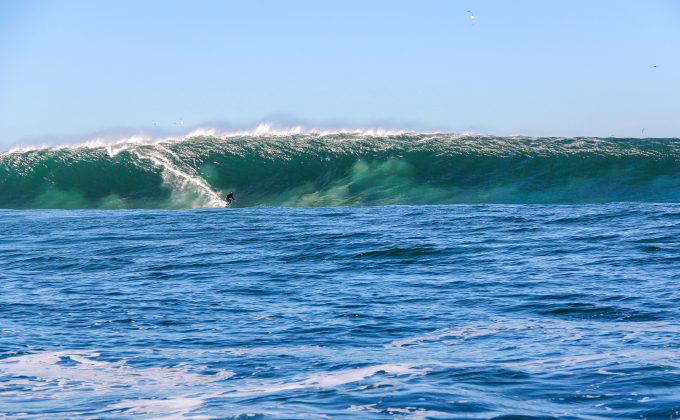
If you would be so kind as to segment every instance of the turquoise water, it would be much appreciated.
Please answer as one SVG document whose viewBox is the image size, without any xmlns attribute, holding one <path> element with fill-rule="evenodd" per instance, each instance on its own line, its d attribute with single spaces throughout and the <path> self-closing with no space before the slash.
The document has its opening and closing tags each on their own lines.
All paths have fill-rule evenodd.
<svg viewBox="0 0 680 420">
<path fill-rule="evenodd" d="M 196 136 L 179 141 L 142 140 L 55 148 L 36 148 L 0 153 L 0 208 L 29 209 L 33 208 L 104 209 L 155 208 L 181 209 L 225 206 L 223 199 L 230 191 L 236 192 L 237 206 L 323 207 L 345 205 L 440 204 L 559 204 L 584 204 L 618 202 L 680 202 L 680 139 L 553 138 L 502 137 L 407 133 L 382 136 L 350 133 L 266 136 Z"/>
<path fill-rule="evenodd" d="M 590 205 L 504 204 L 398 206 L 391 205 L 306 208 L 273 207 L 184 210 L 0 210 L 0 418 L 136 417 L 145 418 L 347 418 L 486 418 L 505 415 L 538 418 L 680 418 L 680 204 L 631 202 Z M 34 204 L 98 207 L 107 196 L 110 203 L 132 204 L 135 192 L 158 186 L 158 203 L 200 203 L 211 196 L 187 180 L 189 202 L 179 199 L 182 186 L 160 168 L 131 191 L 123 174 L 106 184 L 84 174 L 88 164 L 20 172 L 20 158 L 12 157 L 17 176 L 3 179 L 1 199 L 18 207 Z M 596 201 L 648 191 L 669 200 L 677 196 L 677 155 L 665 156 L 605 158 L 575 168 L 553 167 L 546 182 L 519 183 L 528 197 L 561 197 L 556 193 L 572 187 L 560 173 L 583 179 L 600 174 L 608 186 L 583 197 Z M 354 203 L 379 203 L 385 190 L 374 187 L 327 195 Z M 423 169 L 394 181 L 403 193 L 405 181 L 438 189 L 448 186 L 443 180 L 422 183 Z M 315 179 L 323 186 L 341 185 L 358 163 L 350 158 L 347 171 Z M 235 188 L 241 205 L 279 199 Z M 227 190 L 226 172 L 220 169 L 205 177 L 214 191 Z M 43 151 L 51 162 L 72 160 L 72 154 L 97 151 Z M 8 185 L 35 185 L 20 197 Z M 298 204 L 304 195 L 290 189 L 284 195 Z M 408 156 L 388 165 L 418 165 Z M 471 175 L 466 185 L 489 185 Z M 257 182 L 276 186 L 274 179 L 262 175 Z M 283 178 L 280 185 L 307 185 Z M 622 188 L 609 172 L 622 175 Z"/>
</svg>

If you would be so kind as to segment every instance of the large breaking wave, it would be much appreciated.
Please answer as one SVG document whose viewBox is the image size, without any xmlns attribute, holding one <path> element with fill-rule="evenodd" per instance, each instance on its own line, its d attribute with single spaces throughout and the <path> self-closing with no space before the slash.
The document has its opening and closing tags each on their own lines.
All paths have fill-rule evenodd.
<svg viewBox="0 0 680 420">
<path fill-rule="evenodd" d="M 396 134 L 346 133 L 317 134 L 291 133 L 283 135 L 200 135 L 176 141 L 122 142 L 108 144 L 17 150 L 0 154 L 0 208 L 188 208 L 225 206 L 223 198 L 230 190 L 235 192 L 238 206 L 323 206 L 401 204 L 496 203 L 593 203 L 626 201 L 643 202 L 680 202 L 680 139 L 550 138 L 500 137 L 405 133 Z"/>
</svg>

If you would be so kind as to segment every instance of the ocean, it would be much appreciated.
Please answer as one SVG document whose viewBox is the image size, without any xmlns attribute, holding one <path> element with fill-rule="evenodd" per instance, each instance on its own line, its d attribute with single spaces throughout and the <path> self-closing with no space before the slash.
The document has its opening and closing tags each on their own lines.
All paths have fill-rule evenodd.
<svg viewBox="0 0 680 420">
<path fill-rule="evenodd" d="M 10 150 L 0 156 L 0 418 L 566 418 L 680 419 L 680 139 L 512 138 L 439 134 L 322 133 L 316 134 L 198 136 L 176 141 L 132 141 Z M 232 190 L 237 200 L 227 209 L 223 197 Z"/>
</svg>

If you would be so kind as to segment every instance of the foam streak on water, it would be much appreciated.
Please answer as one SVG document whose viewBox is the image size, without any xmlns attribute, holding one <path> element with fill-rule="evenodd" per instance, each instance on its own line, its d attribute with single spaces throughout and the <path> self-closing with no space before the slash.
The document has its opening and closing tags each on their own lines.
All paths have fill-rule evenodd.
<svg viewBox="0 0 680 420">
<path fill-rule="evenodd" d="M 254 415 L 270 418 L 488 418 L 503 415 L 573 418 L 680 418 L 680 204 L 625 203 L 601 205 L 481 205 L 215 209 L 170 211 L 0 210 L 0 418 L 88 418 L 121 416 L 145 418 L 244 418 Z"/>
</svg>

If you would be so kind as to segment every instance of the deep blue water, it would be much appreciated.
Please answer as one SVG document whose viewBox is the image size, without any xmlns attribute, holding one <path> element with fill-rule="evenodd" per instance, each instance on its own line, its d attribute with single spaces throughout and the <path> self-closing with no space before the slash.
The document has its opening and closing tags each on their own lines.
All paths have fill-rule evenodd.
<svg viewBox="0 0 680 420">
<path fill-rule="evenodd" d="M 480 205 L 172 210 L 69 211 L 57 210 L 0 211 L 0 413 L 10 418 L 101 417 L 152 417 L 223 418 L 252 416 L 295 418 L 326 416 L 333 418 L 353 417 L 482 418 L 506 415 L 570 418 L 680 418 L 680 204 L 622 204 L 598 205 Z"/>
</svg>

